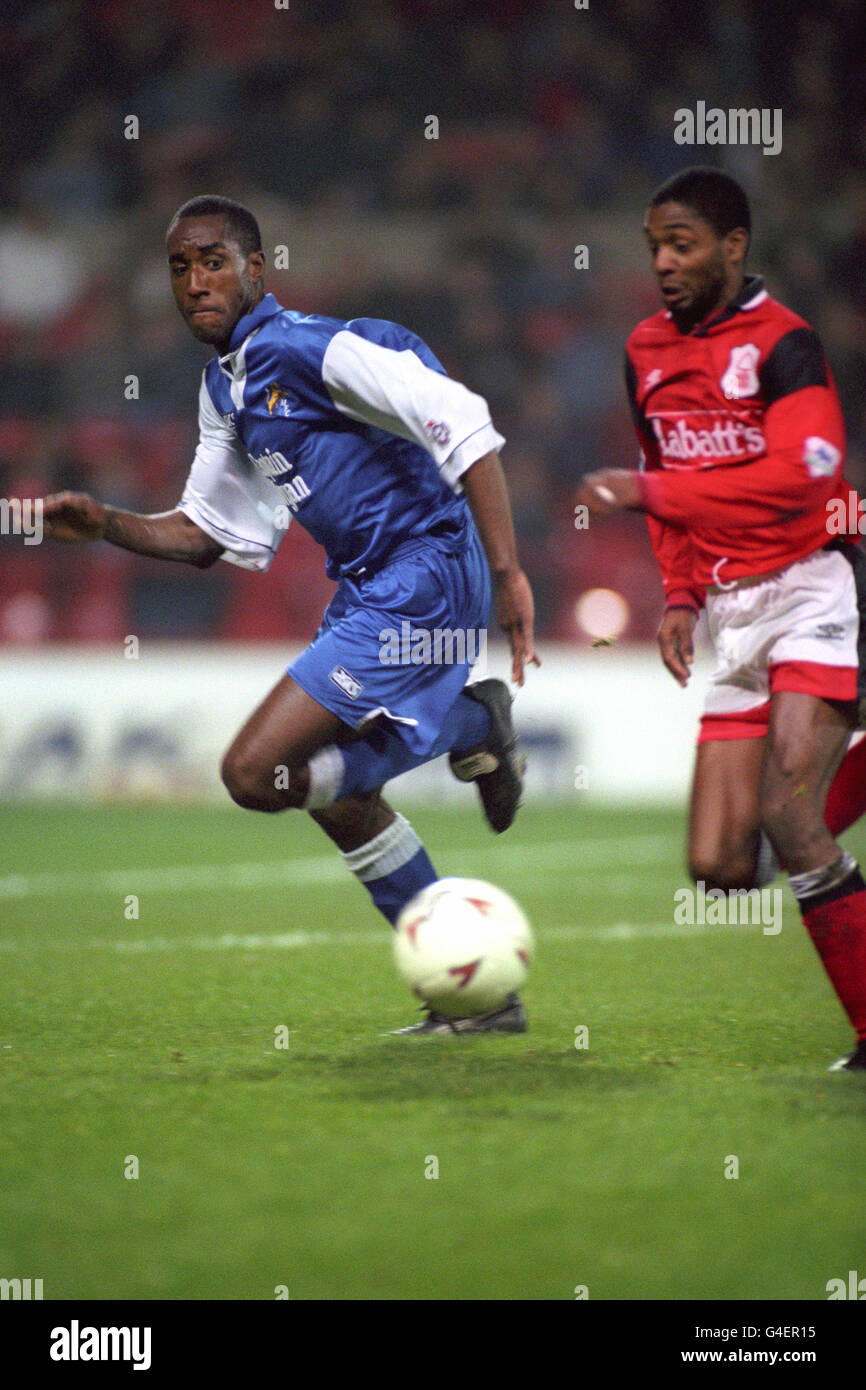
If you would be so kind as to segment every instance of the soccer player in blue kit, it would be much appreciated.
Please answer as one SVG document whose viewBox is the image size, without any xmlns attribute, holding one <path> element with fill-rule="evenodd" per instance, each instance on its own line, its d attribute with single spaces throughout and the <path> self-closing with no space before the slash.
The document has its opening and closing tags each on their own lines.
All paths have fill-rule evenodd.
<svg viewBox="0 0 866 1390">
<path fill-rule="evenodd" d="M 315 638 L 251 715 L 224 757 L 221 776 L 232 798 L 244 808 L 263 811 L 306 809 L 331 839 L 392 925 L 406 902 L 438 876 L 412 825 L 386 803 L 380 791 L 387 780 L 446 752 L 456 777 L 477 783 L 487 821 L 497 833 L 512 824 L 524 775 L 511 720 L 507 683 L 489 679 L 466 685 L 478 636 L 486 631 L 493 587 L 500 624 L 510 640 L 513 680 L 521 686 L 526 664 L 535 662 L 532 593 L 517 558 L 510 506 L 497 449 L 503 444 L 483 399 L 448 377 L 426 344 L 402 326 L 367 318 L 345 322 L 284 309 L 265 289 L 260 229 L 249 210 L 227 198 L 203 196 L 183 204 L 167 229 L 168 264 L 177 307 L 196 338 L 216 350 L 203 373 L 199 402 L 200 439 L 182 498 L 173 511 L 148 516 L 122 511 L 79 493 L 59 493 L 44 502 L 45 533 L 60 541 L 104 540 L 137 553 L 208 567 L 221 558 L 253 570 L 267 570 L 292 515 L 323 545 L 337 589 Z M 401 1032 L 526 1031 L 525 1010 L 516 994 L 491 1015 L 447 1021 L 433 1012 Z M 385 632 L 463 635 L 448 657 L 415 662 L 382 651 Z"/>
</svg>

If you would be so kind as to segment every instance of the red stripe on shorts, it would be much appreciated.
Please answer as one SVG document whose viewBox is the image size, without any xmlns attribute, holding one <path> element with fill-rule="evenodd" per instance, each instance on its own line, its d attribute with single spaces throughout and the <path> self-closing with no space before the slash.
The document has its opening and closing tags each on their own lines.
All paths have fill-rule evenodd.
<svg viewBox="0 0 866 1390">
<path fill-rule="evenodd" d="M 762 737 L 767 734 L 771 702 L 767 701 L 751 709 L 743 711 L 703 715 L 701 721 L 698 742 L 730 740 Z"/>
<path fill-rule="evenodd" d="M 792 691 L 834 701 L 852 701 L 857 699 L 857 669 L 803 661 L 790 661 L 772 664 L 768 670 L 771 692 Z M 698 742 L 729 740 L 762 737 L 767 734 L 771 702 L 767 701 L 749 710 L 727 713 L 716 713 L 702 716 Z"/>
<path fill-rule="evenodd" d="M 835 701 L 852 701 L 857 699 L 857 667 L 834 666 L 808 661 L 784 661 L 769 665 L 768 670 L 771 694 L 780 691 L 793 691 Z"/>
</svg>

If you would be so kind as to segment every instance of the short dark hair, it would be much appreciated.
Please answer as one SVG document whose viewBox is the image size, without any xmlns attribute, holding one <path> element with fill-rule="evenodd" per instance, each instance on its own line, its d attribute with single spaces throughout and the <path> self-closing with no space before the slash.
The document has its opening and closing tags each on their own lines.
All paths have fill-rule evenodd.
<svg viewBox="0 0 866 1390">
<path fill-rule="evenodd" d="M 255 217 L 246 207 L 229 198 L 217 195 L 200 195 L 185 202 L 174 215 L 167 230 L 167 237 L 179 220 L 186 218 L 215 215 L 223 215 L 226 235 L 236 242 L 244 257 L 262 249 L 260 229 Z"/>
<path fill-rule="evenodd" d="M 718 169 L 704 166 L 696 166 L 682 170 L 662 184 L 653 195 L 650 206 L 655 207 L 668 202 L 677 202 L 689 207 L 711 226 L 719 239 L 736 228 L 743 227 L 751 237 L 751 212 L 746 193 L 734 178 Z"/>
</svg>

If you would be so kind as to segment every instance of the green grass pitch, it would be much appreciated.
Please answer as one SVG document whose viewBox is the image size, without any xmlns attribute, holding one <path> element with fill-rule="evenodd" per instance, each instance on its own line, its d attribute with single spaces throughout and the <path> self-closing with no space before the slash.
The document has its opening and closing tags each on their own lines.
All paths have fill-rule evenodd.
<svg viewBox="0 0 866 1390">
<path fill-rule="evenodd" d="M 411 816 L 441 871 L 490 878 L 518 896 L 536 928 L 537 958 L 525 992 L 531 1027 L 527 1036 L 426 1039 L 381 1036 L 415 1017 L 415 1004 L 393 972 L 388 931 L 317 828 L 301 816 L 259 817 L 234 809 L 5 807 L 0 814 L 0 1161 L 3 1177 L 0 1277 L 42 1278 L 45 1299 L 365 1299 L 573 1300 L 581 1287 L 597 1300 L 826 1299 L 826 1282 L 864 1267 L 862 1128 L 866 1083 L 858 1074 L 827 1075 L 826 1065 L 850 1046 L 849 1031 L 785 888 L 784 927 L 776 936 L 751 926 L 676 927 L 673 893 L 685 884 L 680 813 L 527 806 L 507 836 L 491 837 L 469 798 L 465 809 L 418 810 Z M 845 843 L 863 856 L 866 834 L 855 829 Z"/>
</svg>

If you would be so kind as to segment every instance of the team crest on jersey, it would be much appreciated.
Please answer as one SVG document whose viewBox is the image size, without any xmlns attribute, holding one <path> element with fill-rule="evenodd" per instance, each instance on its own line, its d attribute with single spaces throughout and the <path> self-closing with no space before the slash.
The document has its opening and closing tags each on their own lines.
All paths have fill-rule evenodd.
<svg viewBox="0 0 866 1390">
<path fill-rule="evenodd" d="M 756 368 L 760 355 L 760 350 L 755 344 L 748 344 L 732 347 L 728 366 L 720 381 L 721 389 L 727 399 L 739 399 L 757 394 L 760 384 Z"/>
<path fill-rule="evenodd" d="M 269 416 L 273 416 L 275 412 L 286 417 L 290 416 L 291 410 L 288 399 L 288 393 L 282 390 L 277 383 L 270 383 L 267 388 L 267 408 Z"/>
</svg>

